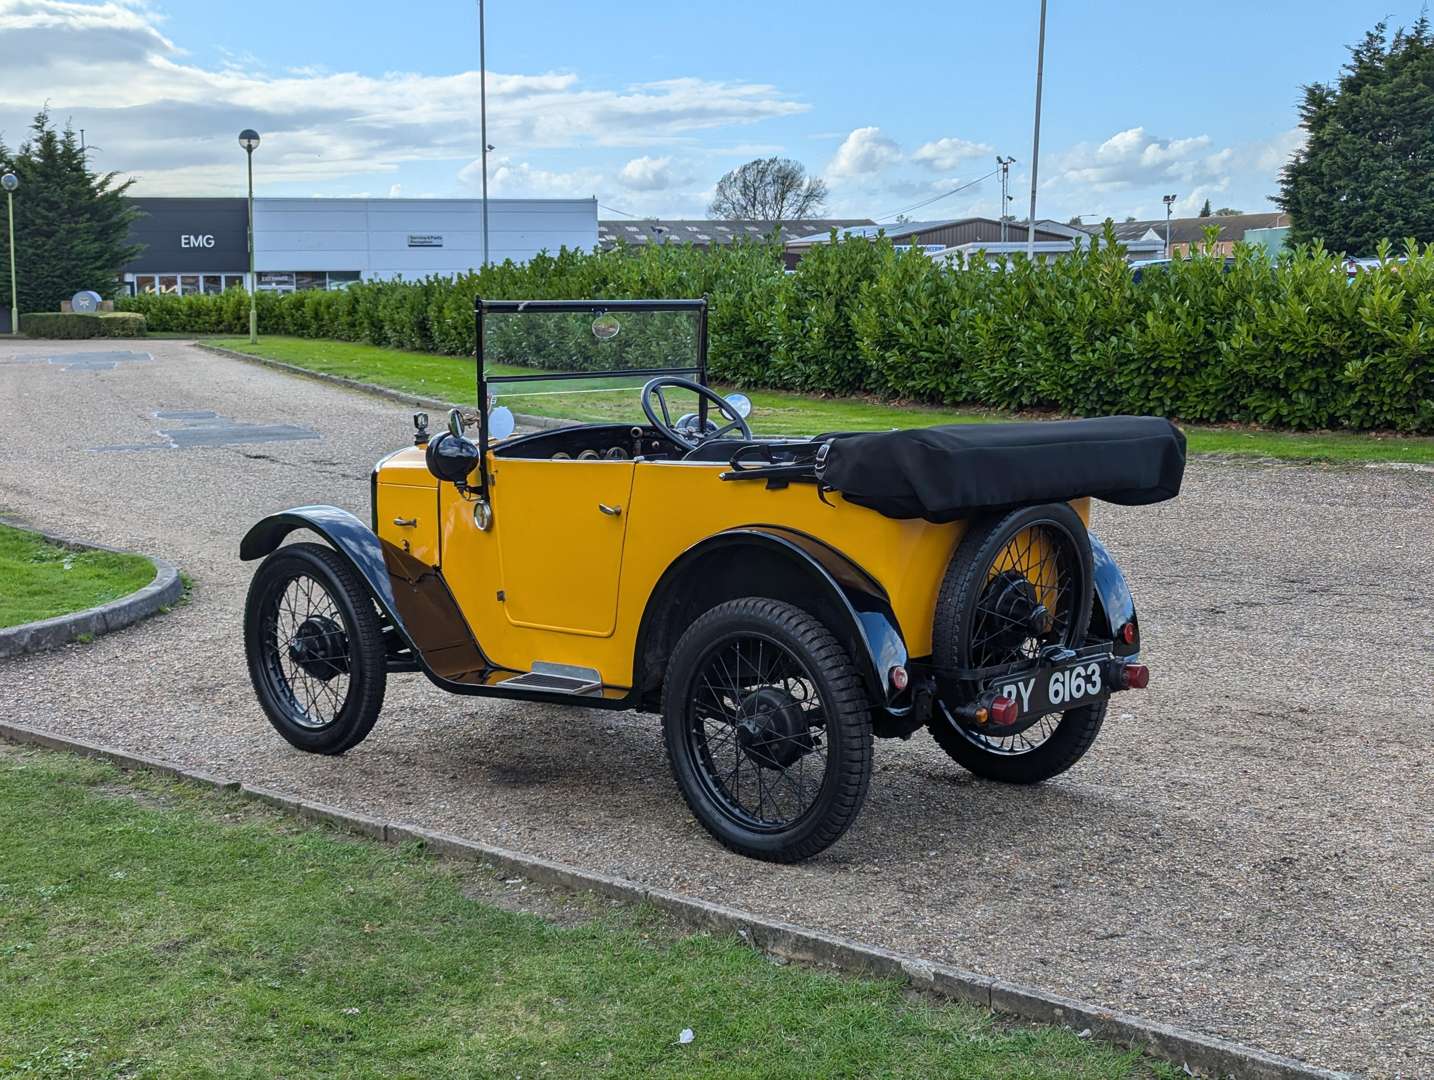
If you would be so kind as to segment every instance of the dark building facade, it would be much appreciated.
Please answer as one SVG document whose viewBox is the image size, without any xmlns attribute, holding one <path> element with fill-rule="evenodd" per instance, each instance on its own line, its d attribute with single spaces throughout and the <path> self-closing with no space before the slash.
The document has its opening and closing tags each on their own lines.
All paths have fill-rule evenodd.
<svg viewBox="0 0 1434 1080">
<path fill-rule="evenodd" d="M 143 215 L 130 225 L 130 240 L 144 246 L 139 255 L 121 270 L 134 292 L 213 293 L 244 286 L 248 266 L 247 206 L 244 198 L 189 198 L 137 197 L 129 201 Z"/>
</svg>

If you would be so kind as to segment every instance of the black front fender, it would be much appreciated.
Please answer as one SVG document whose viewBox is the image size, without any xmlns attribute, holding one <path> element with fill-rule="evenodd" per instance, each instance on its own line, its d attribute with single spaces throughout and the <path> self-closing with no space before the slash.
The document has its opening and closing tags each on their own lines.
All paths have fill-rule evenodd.
<svg viewBox="0 0 1434 1080">
<path fill-rule="evenodd" d="M 369 527 L 347 511 L 329 505 L 310 505 L 290 509 L 263 519 L 250 528 L 240 542 L 240 560 L 249 561 L 265 557 L 277 549 L 288 535 L 297 530 L 308 530 L 317 534 L 348 559 L 363 578 L 380 607 L 391 620 L 407 644 L 413 645 L 398 611 L 398 605 L 380 539 Z"/>
<path fill-rule="evenodd" d="M 425 564 L 378 537 L 375 532 L 347 511 L 331 506 L 313 505 L 294 508 L 268 517 L 253 525 L 240 543 L 241 560 L 259 559 L 275 551 L 289 534 L 297 530 L 309 530 L 319 535 L 350 562 L 363 580 L 400 639 L 431 678 L 455 682 L 480 675 L 490 668 L 438 569 Z"/>
</svg>

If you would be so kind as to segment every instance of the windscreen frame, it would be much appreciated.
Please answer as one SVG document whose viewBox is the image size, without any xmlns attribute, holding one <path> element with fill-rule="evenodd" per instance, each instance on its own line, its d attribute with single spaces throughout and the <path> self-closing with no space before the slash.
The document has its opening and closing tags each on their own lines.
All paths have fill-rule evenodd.
<svg viewBox="0 0 1434 1080">
<path fill-rule="evenodd" d="M 488 491 L 487 459 L 489 447 L 489 386 L 544 381 L 560 381 L 629 376 L 672 376 L 692 378 L 702 386 L 707 387 L 708 330 L 707 325 L 708 303 L 706 297 L 689 299 L 565 300 L 487 300 L 478 296 L 475 300 L 475 354 L 479 431 L 479 497 L 487 498 Z M 664 312 L 691 312 L 697 317 L 697 352 L 695 365 L 630 369 L 616 369 L 570 372 L 538 372 L 520 375 L 488 375 L 485 370 L 484 322 L 486 314 L 588 313 L 595 317 L 624 311 L 645 313 Z M 708 404 L 705 397 L 698 397 L 699 431 L 706 428 Z"/>
</svg>

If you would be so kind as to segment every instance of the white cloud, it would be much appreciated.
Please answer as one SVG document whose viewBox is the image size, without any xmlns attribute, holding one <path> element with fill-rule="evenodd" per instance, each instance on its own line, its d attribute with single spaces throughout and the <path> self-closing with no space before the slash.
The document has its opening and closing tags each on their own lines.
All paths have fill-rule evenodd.
<svg viewBox="0 0 1434 1080">
<path fill-rule="evenodd" d="M 1293 154 L 1305 146 L 1307 139 L 1307 133 L 1303 128 L 1295 127 L 1254 146 L 1252 151 L 1256 167 L 1273 175 L 1277 175 Z"/>
<path fill-rule="evenodd" d="M 469 159 L 478 146 L 478 72 L 435 75 L 398 72 L 378 76 L 311 69 L 271 76 L 248 64 L 208 68 L 187 62 L 181 50 L 157 29 L 157 20 L 143 3 L 60 0 L 0 0 L 0 128 L 9 143 L 20 142 L 32 115 L 47 100 L 56 119 L 70 118 L 105 148 L 100 166 L 143 177 L 135 193 L 235 192 L 242 184 L 242 169 L 235 167 L 234 133 L 248 125 L 264 135 L 255 163 L 265 180 L 323 182 L 395 171 L 403 162 Z M 502 74 L 488 73 L 489 136 L 500 149 L 514 156 L 541 149 L 658 146 L 702 132 L 803 112 L 808 107 L 769 85 L 680 78 L 616 88 L 587 88 L 574 73 Z"/>
<path fill-rule="evenodd" d="M 841 144 L 826 171 L 826 176 L 838 179 L 865 176 L 879 172 L 901 159 L 901 153 L 898 143 L 882 133 L 879 127 L 868 126 L 852 130 Z"/>
<path fill-rule="evenodd" d="M 1142 127 L 1134 127 L 1117 133 L 1096 146 L 1080 143 L 1058 159 L 1053 186 L 1083 186 L 1097 193 L 1177 181 L 1187 184 L 1216 182 L 1228 173 L 1234 154 L 1229 148 L 1215 150 L 1208 135 L 1174 139 L 1164 139 L 1150 134 Z"/>
<path fill-rule="evenodd" d="M 912 160 L 938 171 L 948 171 L 955 168 L 961 161 L 993 154 L 995 149 L 990 145 L 952 137 L 944 137 L 927 143 L 918 148 L 912 155 Z"/>
<path fill-rule="evenodd" d="M 603 175 L 595 170 L 581 169 L 565 172 L 534 167 L 526 162 L 512 162 L 506 158 L 489 159 L 489 193 L 493 196 L 519 196 L 592 197 L 606 183 Z M 475 192 L 481 190 L 481 159 L 475 159 L 458 172 L 461 185 Z"/>
<path fill-rule="evenodd" d="M 671 158 L 667 156 L 659 157 L 642 156 L 628 161 L 622 168 L 618 175 L 619 182 L 626 188 L 636 191 L 659 191 L 666 190 L 686 181 L 686 177 L 677 175 L 674 171 Z"/>
</svg>

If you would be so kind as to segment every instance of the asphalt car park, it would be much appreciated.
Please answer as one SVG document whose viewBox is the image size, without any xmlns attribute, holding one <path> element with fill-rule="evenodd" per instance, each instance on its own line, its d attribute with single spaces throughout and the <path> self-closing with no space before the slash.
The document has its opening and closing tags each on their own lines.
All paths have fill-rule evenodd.
<svg viewBox="0 0 1434 1080">
<path fill-rule="evenodd" d="M 165 617 L 89 644 L 6 664 L 0 714 L 18 722 L 142 751 L 314 798 L 446 830 L 1023 982 L 1322 1064 L 1380 1074 L 1424 1074 L 1434 1067 L 1434 836 L 1428 812 L 1434 790 L 1434 582 L 1427 569 L 1434 528 L 1434 474 L 1413 470 L 1272 465 L 1193 458 L 1179 500 L 1135 510 L 1097 504 L 1092 527 L 1122 564 L 1138 601 L 1152 686 L 1117 700 L 1095 747 L 1072 771 L 1040 787 L 1019 789 L 974 780 L 922 734 L 876 746 L 876 780 L 861 819 L 835 847 L 801 866 L 758 865 L 717 848 L 675 799 L 656 717 L 451 698 L 416 676 L 393 678 L 384 715 L 364 745 L 337 759 L 298 754 L 273 733 L 253 700 L 238 629 L 251 568 L 237 559 L 238 540 L 255 519 L 292 505 L 328 501 L 366 518 L 371 463 L 410 438 L 408 412 L 396 404 L 204 353 L 180 342 L 152 341 L 120 363 L 54 361 L 105 349 L 72 342 L 0 345 L 0 511 L 52 530 L 167 557 L 197 580 L 192 601 Z M 286 437 L 255 442 L 255 428 Z"/>
</svg>

